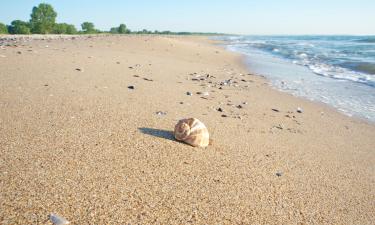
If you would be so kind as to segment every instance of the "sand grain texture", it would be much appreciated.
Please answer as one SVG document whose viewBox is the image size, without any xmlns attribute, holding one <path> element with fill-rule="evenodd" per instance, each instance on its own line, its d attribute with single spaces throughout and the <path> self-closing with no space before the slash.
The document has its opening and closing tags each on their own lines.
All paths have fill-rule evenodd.
<svg viewBox="0 0 375 225">
<path fill-rule="evenodd" d="M 263 78 L 251 75 L 241 63 L 241 57 L 225 51 L 203 37 L 121 36 L 104 36 L 69 40 L 37 40 L 19 43 L 15 46 L 4 46 L 0 51 L 0 84 L 0 224 L 48 224 L 48 214 L 55 213 L 62 216 L 74 224 L 373 224 L 375 220 L 375 154 L 375 127 L 362 121 L 344 116 L 323 105 L 306 101 L 271 89 Z M 195 148 L 174 140 L 172 131 L 178 119 L 195 117 L 206 123 L 214 143 L 205 149 Z M 303 108 L 303 113 L 295 112 L 298 107 Z M 209 96 L 196 94 L 208 91 Z M 186 92 L 194 93 L 190 97 Z"/>
</svg>

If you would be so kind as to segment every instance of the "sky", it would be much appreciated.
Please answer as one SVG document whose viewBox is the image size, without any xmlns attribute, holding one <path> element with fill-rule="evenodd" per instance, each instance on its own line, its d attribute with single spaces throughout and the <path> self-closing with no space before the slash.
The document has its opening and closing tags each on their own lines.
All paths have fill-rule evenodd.
<svg viewBox="0 0 375 225">
<path fill-rule="evenodd" d="M 215 32 L 237 34 L 263 34 L 267 35 L 278 34 L 294 34 L 355 34 L 360 35 L 375 34 L 375 0 L 184 0 L 104 0 L 47 0 L 43 1 L 37 0 L 0 0 L 0 22 L 7 24 L 16 19 L 29 20 L 32 7 L 42 3 L 50 3 L 58 14 L 57 21 L 73 24 L 79 29 L 81 23 L 87 21 L 93 22 L 99 30 L 107 30 L 124 22 L 132 30 L 139 30 L 144 29 L 161 31 L 166 30 L 176 31 Z"/>
</svg>

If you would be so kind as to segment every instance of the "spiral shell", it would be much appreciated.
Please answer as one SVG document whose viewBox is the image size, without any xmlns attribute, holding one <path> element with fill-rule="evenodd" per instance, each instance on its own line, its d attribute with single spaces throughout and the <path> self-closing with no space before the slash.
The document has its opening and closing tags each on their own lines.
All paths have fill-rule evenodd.
<svg viewBox="0 0 375 225">
<path fill-rule="evenodd" d="M 204 124 L 202 122 L 195 118 L 190 118 L 188 119 L 183 119 L 178 122 L 175 127 L 174 134 L 174 135 L 177 140 L 182 141 L 186 143 L 195 147 L 207 147 L 209 144 L 209 135 L 208 130 Z"/>
</svg>

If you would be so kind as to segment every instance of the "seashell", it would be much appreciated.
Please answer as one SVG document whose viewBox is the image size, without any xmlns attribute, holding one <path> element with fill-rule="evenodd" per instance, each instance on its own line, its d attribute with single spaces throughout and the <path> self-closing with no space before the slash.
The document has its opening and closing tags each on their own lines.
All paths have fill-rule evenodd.
<svg viewBox="0 0 375 225">
<path fill-rule="evenodd" d="M 62 217 L 55 214 L 51 213 L 49 216 L 50 221 L 55 225 L 65 225 L 70 223 L 69 221 Z"/>
<path fill-rule="evenodd" d="M 202 122 L 195 118 L 190 118 L 188 119 L 183 119 L 178 122 L 175 127 L 174 134 L 175 138 L 180 141 L 182 141 L 192 146 L 197 147 L 207 147 L 209 144 L 209 134 L 208 130 L 204 124 Z"/>
</svg>

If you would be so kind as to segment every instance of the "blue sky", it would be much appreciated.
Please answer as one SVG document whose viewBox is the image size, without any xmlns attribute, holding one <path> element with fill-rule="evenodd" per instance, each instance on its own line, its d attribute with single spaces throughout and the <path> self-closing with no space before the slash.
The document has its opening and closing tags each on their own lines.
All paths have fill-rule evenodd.
<svg viewBox="0 0 375 225">
<path fill-rule="evenodd" d="M 148 29 L 153 30 L 191 31 L 210 32 L 218 32 L 244 34 L 375 34 L 375 0 L 187 0 L 183 1 L 175 0 L 104 0 L 47 0 L 43 1 L 37 0 L 0 0 L 0 22 L 8 24 L 14 19 L 28 20 L 32 7 L 42 2 L 51 3 L 58 13 L 57 22 L 65 22 L 73 24 L 80 28 L 80 24 L 85 21 L 92 21 L 98 29 L 106 30 L 124 22 L 132 30 Z"/>
</svg>

